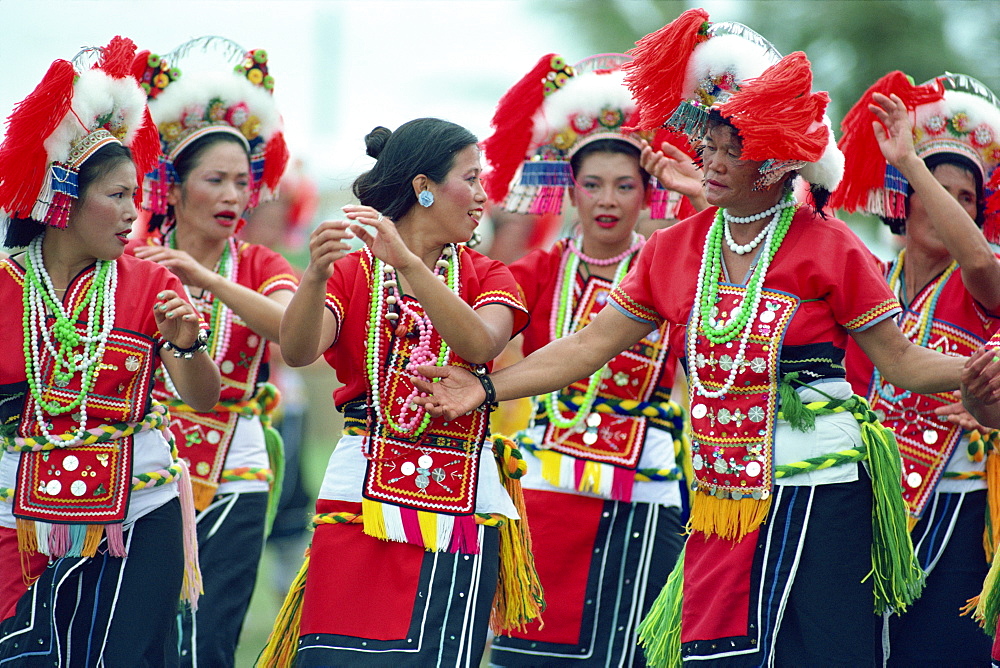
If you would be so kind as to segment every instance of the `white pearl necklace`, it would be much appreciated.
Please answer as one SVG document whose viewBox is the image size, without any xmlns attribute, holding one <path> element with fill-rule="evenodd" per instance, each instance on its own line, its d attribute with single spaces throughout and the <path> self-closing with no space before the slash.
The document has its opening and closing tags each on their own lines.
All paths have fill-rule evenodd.
<svg viewBox="0 0 1000 668">
<path fill-rule="evenodd" d="M 718 390 L 711 391 L 706 389 L 702 383 L 698 372 L 696 344 L 700 319 L 699 301 L 704 289 L 704 280 L 711 241 L 711 235 L 707 235 L 695 293 L 695 305 L 692 310 L 687 333 L 687 347 L 688 375 L 693 393 L 708 398 L 718 398 L 723 396 L 733 387 L 737 375 L 746 362 L 746 350 L 750 333 L 755 322 L 763 292 L 763 282 L 770 264 L 771 258 L 767 250 L 770 246 L 781 210 L 780 209 L 766 229 L 765 249 L 762 253 L 760 288 L 753 296 L 753 303 L 749 305 L 750 313 L 740 338 L 737 353 L 725 382 Z M 732 317 L 736 317 L 737 312 L 747 308 L 745 294 L 744 301 L 733 312 Z M 790 206 L 795 206 L 796 202 L 792 198 Z M 717 276 L 710 280 L 719 280 Z"/>
<path fill-rule="evenodd" d="M 743 245 L 736 243 L 732 236 L 728 219 L 724 224 L 724 233 L 725 239 L 730 250 L 739 255 L 743 255 L 750 252 L 756 248 L 774 229 L 780 216 L 780 210 L 774 216 L 770 222 L 759 232 L 757 236 L 748 243 Z"/>
<path fill-rule="evenodd" d="M 776 217 L 782 210 L 790 206 L 795 206 L 796 203 L 793 198 L 790 202 L 783 199 L 771 207 L 759 213 L 744 217 L 733 216 L 727 210 L 723 209 L 723 216 L 726 223 L 737 224 L 745 224 L 761 220 L 772 214 Z"/>
<path fill-rule="evenodd" d="M 117 262 L 112 261 L 107 274 L 106 284 L 101 291 L 105 295 L 100 322 L 95 309 L 97 290 L 87 308 L 87 335 L 79 335 L 80 343 L 93 342 L 97 344 L 92 355 L 77 354 L 67 362 L 71 371 L 83 373 L 91 367 L 97 365 L 94 375 L 95 383 L 99 372 L 107 341 L 114 324 L 117 283 Z M 40 395 L 35 397 L 34 413 L 37 425 L 44 436 L 51 441 L 59 441 L 61 447 L 71 447 L 81 444 L 86 435 L 88 417 L 87 408 L 88 396 L 84 396 L 78 408 L 79 419 L 77 432 L 72 439 L 62 440 L 50 432 L 47 419 L 42 406 L 44 394 L 41 364 L 32 363 L 31 368 L 34 384 Z M 28 291 L 31 352 L 40 349 L 39 343 L 54 358 L 57 354 L 48 327 L 46 305 L 43 297 L 31 281 L 25 281 L 24 289 Z M 53 297 L 52 301 L 64 319 L 68 317 L 61 300 L 55 297 L 55 290 L 45 266 L 41 247 L 43 235 L 39 235 L 28 245 L 27 252 L 34 271 L 42 280 L 45 288 Z"/>
</svg>

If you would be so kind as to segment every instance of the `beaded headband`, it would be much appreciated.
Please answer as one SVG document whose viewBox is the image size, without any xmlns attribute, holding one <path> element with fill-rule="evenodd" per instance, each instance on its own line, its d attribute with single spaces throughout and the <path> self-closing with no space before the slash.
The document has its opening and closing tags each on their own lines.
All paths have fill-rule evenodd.
<svg viewBox="0 0 1000 668">
<path fill-rule="evenodd" d="M 952 154 L 964 157 L 978 170 L 988 199 L 994 189 L 990 184 L 1000 164 L 1000 100 L 982 83 L 967 75 L 947 73 L 916 86 L 904 72 L 894 71 L 882 77 L 871 86 L 845 116 L 842 126 L 843 134 L 840 145 L 847 159 L 847 178 L 831 199 L 830 205 L 851 212 L 862 211 L 879 216 L 888 223 L 905 221 L 908 183 L 901 173 L 884 160 L 872 129 L 873 116 L 868 108 L 875 93 L 898 95 L 912 115 L 914 147 L 918 156 L 925 160 L 933 155 Z M 987 237 L 995 240 L 999 235 L 1000 217 L 988 208 L 984 230 Z"/>
<path fill-rule="evenodd" d="M 493 201 L 502 202 L 502 208 L 511 212 L 537 214 L 561 212 L 565 191 L 572 183 L 571 158 L 581 148 L 599 139 L 612 139 L 625 142 L 641 149 L 641 140 L 654 140 L 655 131 L 633 132 L 625 129 L 635 115 L 636 104 L 623 82 L 622 65 L 630 59 L 622 54 L 597 54 L 570 67 L 561 56 L 550 54 L 541 58 L 533 69 L 503 96 L 491 121 L 495 132 L 482 143 L 491 172 L 487 178 L 487 191 Z M 660 219 L 674 217 L 681 196 L 668 192 L 652 178 L 651 217 Z"/>
<path fill-rule="evenodd" d="M 130 75 L 129 69 L 136 47 L 128 38 L 114 37 L 106 47 L 84 49 L 72 61 L 55 60 L 36 89 L 17 106 L 9 117 L 6 137 L 0 148 L 0 206 L 9 217 L 28 218 L 62 229 L 67 225 L 72 202 L 79 197 L 78 176 L 80 167 L 103 146 L 114 142 L 130 148 L 141 181 L 143 172 L 155 164 L 158 143 L 155 130 L 146 107 L 146 97 Z M 96 57 L 97 62 L 87 69 L 86 62 Z"/>
<path fill-rule="evenodd" d="M 630 52 L 634 60 L 624 65 L 626 82 L 640 107 L 635 127 L 641 130 L 666 127 L 685 133 L 694 140 L 702 140 L 707 130 L 710 113 L 716 111 L 737 129 L 743 141 L 743 158 L 763 162 L 758 187 L 778 182 L 788 171 L 797 171 L 808 182 L 833 191 L 843 174 L 843 157 L 834 142 L 830 119 L 824 114 L 829 101 L 826 92 L 813 92 L 811 66 L 803 53 L 797 52 L 784 57 L 762 36 L 740 23 L 710 23 L 705 9 L 691 9 L 660 30 L 641 39 Z"/>
<path fill-rule="evenodd" d="M 288 153 L 283 134 L 283 123 L 272 95 L 275 80 L 268 72 L 266 50 L 245 51 L 236 43 L 222 37 L 203 37 L 189 41 L 163 57 L 143 52 L 136 60 L 134 72 L 150 97 L 150 111 L 159 131 L 162 148 L 159 165 L 147 178 L 148 192 L 145 208 L 155 214 L 165 214 L 167 210 L 167 192 L 171 184 L 178 181 L 173 161 L 193 142 L 208 134 L 222 132 L 237 137 L 249 152 L 251 169 L 251 193 L 248 207 L 253 207 L 263 200 L 272 199 L 288 160 Z M 223 60 L 236 64 L 232 71 L 200 71 L 184 73 L 176 65 L 195 51 L 222 51 Z"/>
</svg>

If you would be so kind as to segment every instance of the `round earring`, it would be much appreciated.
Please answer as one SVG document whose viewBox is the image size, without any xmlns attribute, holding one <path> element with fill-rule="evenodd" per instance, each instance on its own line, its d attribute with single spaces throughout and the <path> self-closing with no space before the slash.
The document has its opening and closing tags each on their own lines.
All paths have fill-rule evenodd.
<svg viewBox="0 0 1000 668">
<path fill-rule="evenodd" d="M 433 193 L 427 190 L 422 190 L 419 194 L 417 198 L 420 205 L 426 208 L 430 207 L 434 202 L 434 198 Z"/>
</svg>

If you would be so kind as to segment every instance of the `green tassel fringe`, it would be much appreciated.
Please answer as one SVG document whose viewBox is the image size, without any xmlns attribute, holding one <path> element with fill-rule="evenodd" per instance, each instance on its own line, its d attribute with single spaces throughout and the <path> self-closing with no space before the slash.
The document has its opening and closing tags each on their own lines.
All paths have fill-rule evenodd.
<svg viewBox="0 0 1000 668">
<path fill-rule="evenodd" d="M 685 552 L 682 548 L 676 563 L 663 588 L 646 616 L 638 627 L 639 644 L 643 647 L 647 665 L 651 668 L 673 668 L 681 666 L 681 619 L 683 596 L 683 580 Z"/>
<path fill-rule="evenodd" d="M 874 494 L 873 517 L 872 573 L 875 596 L 875 613 L 879 615 L 891 610 L 901 614 L 919 597 L 924 587 L 926 576 L 915 555 L 908 525 L 907 512 L 901 489 L 901 458 L 895 437 L 891 431 L 883 427 L 864 402 L 860 409 L 865 419 L 860 421 L 862 439 L 867 447 Z"/>
<path fill-rule="evenodd" d="M 793 382 L 801 384 L 798 380 L 798 372 L 791 372 L 784 375 L 778 387 L 782 416 L 792 428 L 805 432 L 815 430 L 815 413 L 807 408 L 792 385 Z"/>
<path fill-rule="evenodd" d="M 270 468 L 273 474 L 273 479 L 269 493 L 266 518 L 265 537 L 270 535 L 276 515 L 282 491 L 285 465 L 285 456 L 282 436 L 270 423 L 268 419 L 265 425 L 263 420 L 265 443 Z"/>
</svg>

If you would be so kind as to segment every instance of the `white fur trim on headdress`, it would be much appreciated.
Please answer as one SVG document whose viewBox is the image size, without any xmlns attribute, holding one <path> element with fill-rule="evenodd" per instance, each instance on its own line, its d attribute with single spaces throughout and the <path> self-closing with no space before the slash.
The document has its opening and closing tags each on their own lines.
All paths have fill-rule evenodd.
<svg viewBox="0 0 1000 668">
<path fill-rule="evenodd" d="M 829 141 L 820 160 L 814 163 L 806 163 L 798 172 L 806 182 L 820 186 L 831 192 L 836 189 L 843 177 L 844 173 L 845 157 L 837 145 L 832 126 L 832 122 L 828 115 L 824 114 L 823 120 L 829 130 Z"/>
<path fill-rule="evenodd" d="M 109 122 L 109 130 L 122 144 L 129 145 L 143 123 L 146 101 L 145 95 L 132 79 L 116 79 L 99 70 L 91 69 L 80 73 L 74 87 L 71 112 L 67 113 L 54 132 L 45 140 L 44 145 L 49 162 L 67 162 L 74 144 L 91 132 Z M 108 119 L 102 118 L 112 110 L 115 117 Z"/>
<path fill-rule="evenodd" d="M 186 72 L 175 82 L 170 85 L 156 98 L 149 105 L 151 115 L 160 130 L 167 152 L 172 155 L 178 142 L 194 129 L 210 125 L 202 119 L 207 106 L 214 100 L 220 100 L 223 111 L 241 103 L 246 105 L 249 115 L 256 118 L 259 125 L 254 129 L 248 127 L 246 131 L 240 130 L 248 142 L 259 136 L 266 141 L 282 128 L 281 116 L 270 92 L 249 82 L 244 76 L 230 72 Z M 218 118 L 219 124 L 226 123 L 226 118 Z"/>
</svg>

